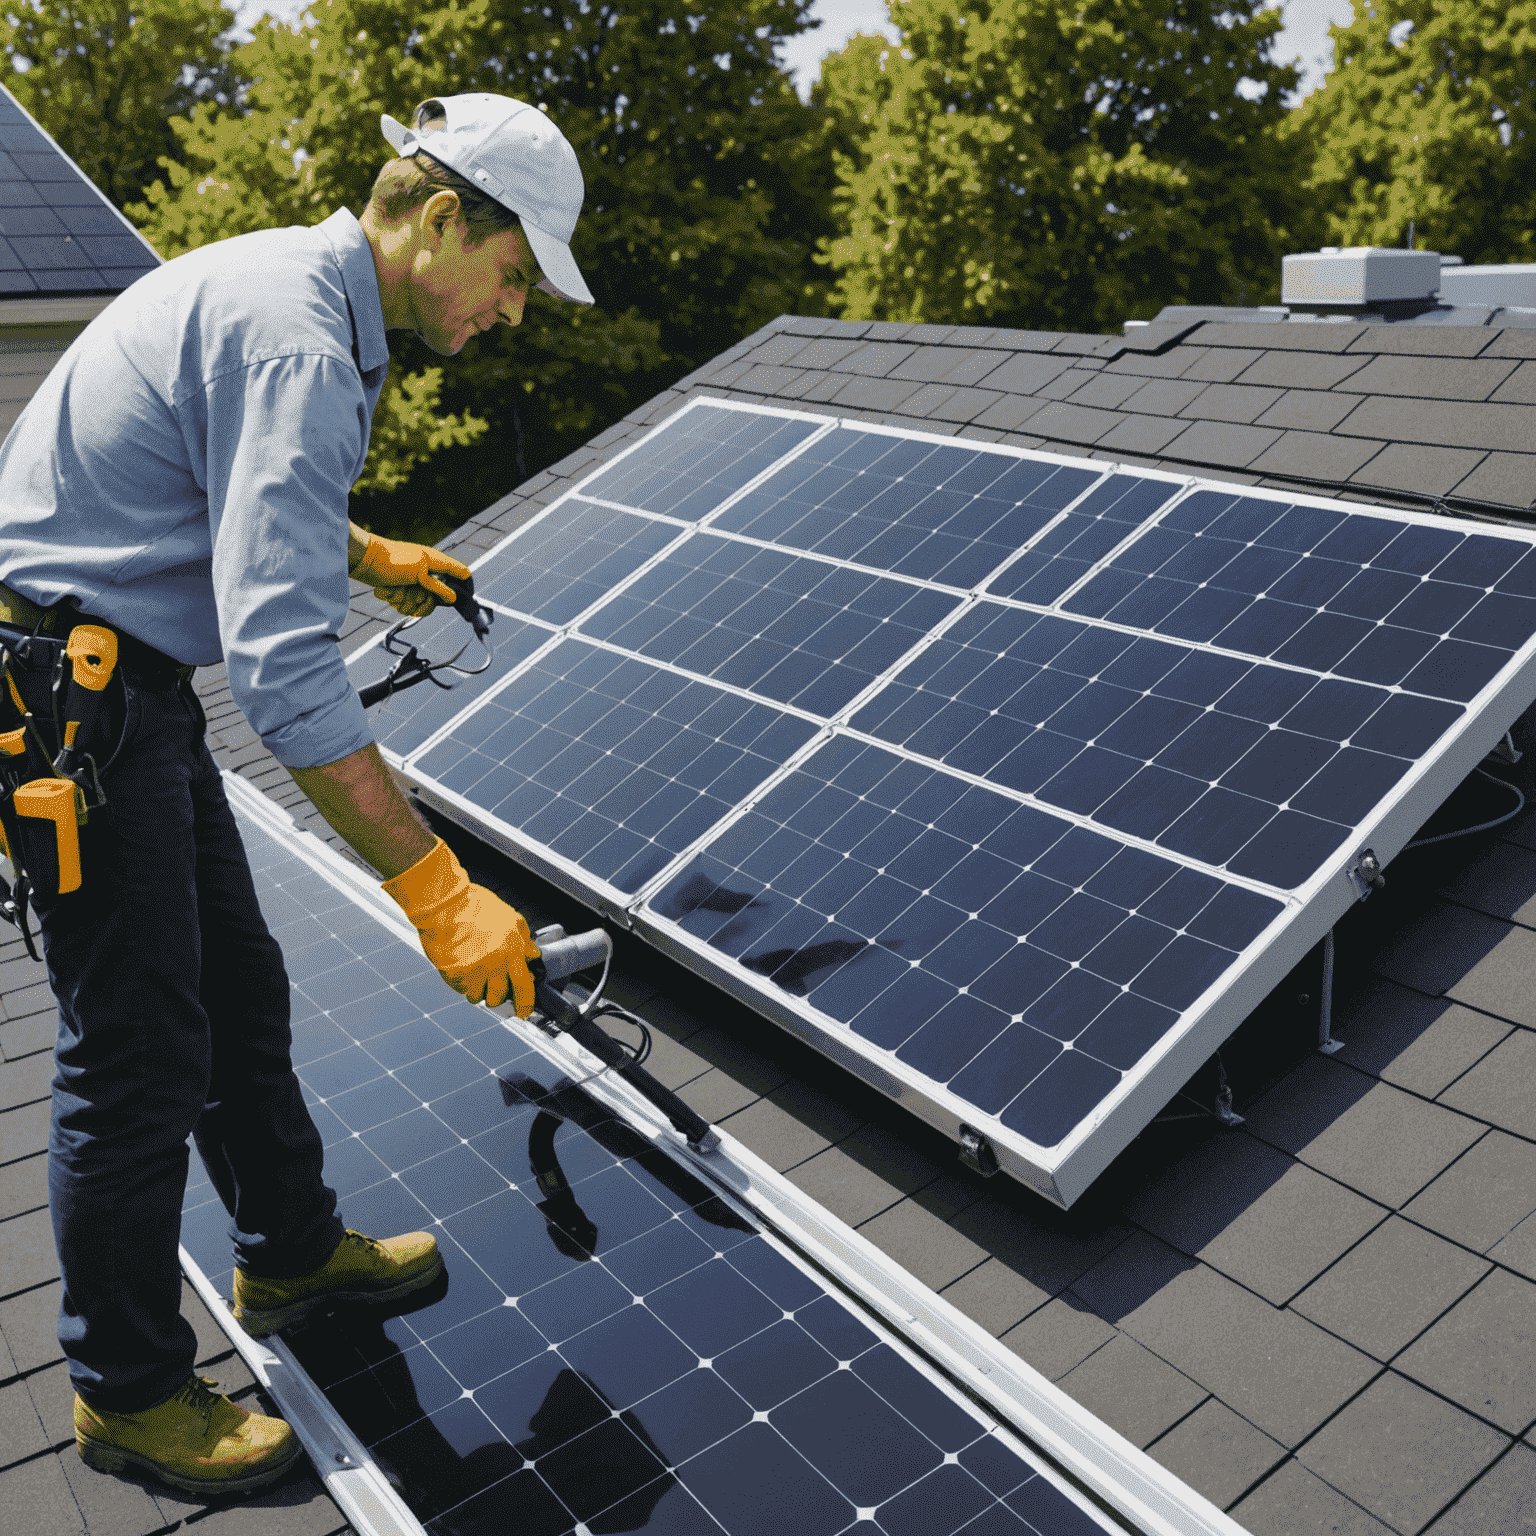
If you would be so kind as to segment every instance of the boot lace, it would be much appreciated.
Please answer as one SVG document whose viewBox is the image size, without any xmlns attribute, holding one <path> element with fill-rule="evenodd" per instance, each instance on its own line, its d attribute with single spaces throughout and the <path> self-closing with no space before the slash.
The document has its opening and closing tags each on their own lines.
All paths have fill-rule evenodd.
<svg viewBox="0 0 1536 1536">
<path fill-rule="evenodd" d="M 208 1431 L 213 1411 L 221 1396 L 213 1390 L 217 1384 L 213 1378 L 204 1378 L 194 1375 L 172 1395 L 171 1400 L 180 1402 L 202 1413 L 204 1433 Z"/>
<path fill-rule="evenodd" d="M 376 1240 L 352 1229 L 345 1229 L 342 1243 L 351 1243 L 362 1247 L 371 1254 L 380 1254 L 384 1252 L 383 1245 Z"/>
</svg>

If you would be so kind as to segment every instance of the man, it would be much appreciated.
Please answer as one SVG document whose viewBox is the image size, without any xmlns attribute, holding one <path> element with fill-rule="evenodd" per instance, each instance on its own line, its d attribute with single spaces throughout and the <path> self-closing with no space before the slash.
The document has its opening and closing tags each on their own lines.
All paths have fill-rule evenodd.
<svg viewBox="0 0 1536 1536">
<path fill-rule="evenodd" d="M 95 757 L 106 802 L 79 830 L 81 886 L 37 896 L 36 911 L 60 1016 L 49 1150 L 50 1203 L 63 1280 L 59 1336 L 70 1367 L 80 1454 L 103 1470 L 132 1464 L 195 1494 L 251 1489 L 279 1477 L 300 1453 L 286 1423 L 241 1409 L 193 1374 L 195 1335 L 179 1314 L 178 1232 L 191 1133 L 231 1216 L 235 1314 L 250 1333 L 268 1333 L 337 1298 L 394 1302 L 442 1272 L 433 1237 L 419 1232 L 381 1242 L 344 1230 L 322 1173 L 322 1148 L 290 1066 L 287 975 L 258 909 L 245 854 L 208 750 L 191 670 L 224 658 L 233 696 L 264 741 L 343 838 L 382 875 L 447 982 L 472 1000 L 531 1010 L 533 944 L 522 916 L 468 879 L 452 854 L 415 816 L 387 773 L 338 653 L 351 573 L 404 613 L 423 613 L 454 595 L 442 578 L 468 569 L 434 550 L 371 536 L 347 523 L 347 493 L 364 468 L 371 416 L 387 373 L 386 329 L 411 329 L 444 355 L 498 322 L 516 325 L 534 284 L 570 301 L 593 302 L 568 247 L 585 190 L 572 147 L 540 110 L 483 93 L 424 103 L 409 130 L 386 116 L 382 127 L 399 156 L 382 170 L 361 221 L 342 209 L 318 226 L 261 232 L 190 252 L 142 278 L 81 333 L 0 447 L 0 618 L 58 637 L 89 619 L 115 632 L 119 654 L 98 739 L 75 744 Z M 9 655 L 0 694 L 0 738 L 19 723 L 19 699 L 58 752 L 52 674 L 36 649 Z"/>
</svg>

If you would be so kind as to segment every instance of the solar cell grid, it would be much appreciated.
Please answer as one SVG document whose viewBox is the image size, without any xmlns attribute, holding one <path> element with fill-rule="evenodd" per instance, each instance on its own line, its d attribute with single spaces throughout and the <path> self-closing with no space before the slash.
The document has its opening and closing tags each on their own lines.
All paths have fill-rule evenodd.
<svg viewBox="0 0 1536 1536">
<path fill-rule="evenodd" d="M 819 715 L 834 715 L 959 604 L 959 596 L 700 531 L 579 623 L 583 634 Z"/>
<path fill-rule="evenodd" d="M 1142 850 L 842 735 L 819 750 L 718 836 L 650 901 L 651 908 L 702 945 L 754 972 L 1044 1147 L 1057 1145 L 1175 1025 L 1179 1017 L 1283 909 L 1278 900 Z"/>
<path fill-rule="evenodd" d="M 1066 610 L 1347 678 L 1462 702 L 1470 701 L 1536 631 L 1536 596 L 1526 592 L 1529 575 L 1510 576 L 1525 549 L 1508 539 L 1255 498 L 1202 490 L 1173 509 L 1066 602 Z"/>
<path fill-rule="evenodd" d="M 859 730 L 1192 859 L 1280 888 L 1298 887 L 1352 832 L 1353 825 L 1407 774 L 1416 758 L 1464 713 L 1459 706 L 1116 632 L 980 601 L 855 714 L 849 724 Z"/>
<path fill-rule="evenodd" d="M 605 595 L 679 535 L 675 527 L 657 520 L 570 498 L 476 568 L 476 595 L 484 600 L 521 611 L 555 625 L 564 625 Z"/>
<path fill-rule="evenodd" d="M 564 1081 L 492 1016 L 449 993 L 427 964 L 261 829 L 242 821 L 261 899 L 284 953 L 313 960 L 294 981 L 295 1061 L 326 1146 L 326 1169 L 352 1225 L 379 1232 L 431 1226 L 447 1261 L 448 1279 L 396 1316 L 343 1308 L 289 1332 L 288 1341 L 307 1372 L 398 1484 L 431 1536 L 473 1536 L 515 1528 L 541 1536 L 654 1529 L 686 1536 L 751 1536 L 788 1521 L 811 1536 L 857 1530 L 1010 1536 L 1086 1536 L 1104 1528 L 1024 1460 L 977 1413 L 959 1405 L 696 1178 Z M 226 1213 L 201 1169 L 188 1182 L 182 1242 L 218 1289 L 231 1278 Z"/>
<path fill-rule="evenodd" d="M 435 781 L 626 893 L 632 893 L 767 778 L 815 732 L 814 724 L 745 698 L 570 638 L 488 700 L 481 710 L 425 753 L 420 765 Z"/>
<path fill-rule="evenodd" d="M 704 404 L 671 420 L 663 431 L 645 440 L 621 460 L 581 486 L 585 496 L 687 520 L 699 520 L 820 427 L 814 420 L 726 410 Z"/>
<path fill-rule="evenodd" d="M 1218 881 L 1234 911 L 1267 890 L 1255 933 L 1282 910 L 1272 897 L 1294 893 L 1271 949 L 1300 942 L 1318 900 L 1350 890 L 1340 860 L 1350 850 L 1409 836 L 1440 776 L 1471 770 L 1474 699 L 1497 676 L 1502 710 L 1530 687 L 1511 664 L 1536 634 L 1536 555 L 1528 539 L 1381 511 L 1257 493 L 810 417 L 766 448 L 778 465 L 746 490 L 767 459 L 745 457 L 746 433 L 777 434 L 786 417 L 715 403 L 687 407 L 600 479 L 628 473 L 652 513 L 703 520 L 641 566 L 637 513 L 598 523 L 589 481 L 567 503 L 605 562 L 634 559 L 587 583 L 575 539 L 520 566 L 521 533 L 496 557 L 519 606 L 544 601 L 581 636 L 805 715 L 806 727 L 879 745 L 903 783 L 953 786 L 955 774 L 991 787 L 993 813 L 1017 828 L 1021 810 L 1193 878 Z M 898 845 L 905 819 L 818 767 L 830 747 L 799 763 L 810 735 L 788 732 L 738 777 L 686 826 L 692 838 L 651 836 L 660 813 L 620 804 L 624 836 L 592 861 L 581 837 L 608 833 L 603 803 L 578 804 L 627 770 L 607 759 L 562 802 L 559 772 L 592 772 L 566 739 L 540 734 L 516 763 L 498 764 L 542 718 L 484 746 L 501 717 L 456 721 L 453 740 L 407 761 L 429 790 L 457 771 L 448 810 L 482 820 L 575 890 L 619 888 L 659 942 L 818 1044 L 846 1025 L 833 1054 L 902 1087 L 902 1101 L 933 1109 L 920 1084 L 944 1083 L 998 1129 L 1060 1153 L 1009 1167 L 1068 1204 L 1080 1190 L 1057 1175 L 1091 1160 L 1072 1130 L 1128 1072 L 1141 1084 L 1172 1074 L 1217 1014 L 1192 1007 L 1214 975 L 1229 976 L 1210 1007 L 1236 1009 L 1270 954 L 1250 954 L 1232 970 L 1254 933 L 1197 933 L 1097 889 L 999 923 L 937 890 L 951 866 L 1008 871 L 1018 902 L 1056 897 L 1049 874 L 974 837 L 961 854 L 928 828 L 917 853 Z M 778 779 L 808 803 L 796 817 L 747 803 Z M 1014 945 L 1009 1009 L 983 989 Z M 1183 1003 L 1157 994 L 1163 963 L 1195 990 Z M 695 463 L 714 465 L 708 493 L 680 476 Z M 684 787 L 641 779 L 669 809 Z M 1189 940 L 1222 950 L 1184 965 Z"/>
<path fill-rule="evenodd" d="M 975 586 L 1100 477 L 1095 470 L 1023 459 L 1002 453 L 839 427 L 810 446 L 710 522 L 713 528 L 965 589 Z"/>
</svg>

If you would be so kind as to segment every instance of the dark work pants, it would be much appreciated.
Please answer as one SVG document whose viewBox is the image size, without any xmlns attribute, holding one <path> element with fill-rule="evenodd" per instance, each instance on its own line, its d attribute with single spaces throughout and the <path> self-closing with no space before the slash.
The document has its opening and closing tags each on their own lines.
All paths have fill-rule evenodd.
<svg viewBox="0 0 1536 1536">
<path fill-rule="evenodd" d="M 190 683 L 128 678 L 122 740 L 102 777 L 108 804 L 82 828 L 82 888 L 39 907 L 38 918 L 59 1016 L 48 1167 L 51 1212 L 63 1279 L 59 1335 L 75 1389 L 98 1411 L 133 1412 L 164 1400 L 191 1374 L 196 1350 L 193 1328 L 180 1316 L 179 1232 L 191 1134 L 228 1209 L 236 1262 L 256 1275 L 298 1275 L 323 1265 L 342 1237 L 335 1197 L 322 1178 L 322 1146 L 290 1065 L 289 986 L 279 947 L 265 926 L 238 831 L 204 738 L 205 720 Z"/>
</svg>

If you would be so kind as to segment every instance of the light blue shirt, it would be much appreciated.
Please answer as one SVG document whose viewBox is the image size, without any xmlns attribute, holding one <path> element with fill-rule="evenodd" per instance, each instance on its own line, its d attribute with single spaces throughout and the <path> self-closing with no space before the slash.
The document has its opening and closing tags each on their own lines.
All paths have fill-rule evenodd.
<svg viewBox="0 0 1536 1536">
<path fill-rule="evenodd" d="M 191 251 L 137 280 L 80 334 L 23 411 L 0 449 L 0 581 L 44 606 L 74 594 L 82 608 L 184 663 L 227 662 L 232 695 L 269 750 L 287 767 L 309 767 L 336 761 L 374 739 L 340 656 L 339 636 L 348 611 L 348 493 L 364 469 L 373 411 L 386 378 L 388 355 L 380 294 L 369 244 L 353 214 L 342 209 L 320 224 L 250 234 Z"/>
</svg>

